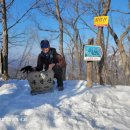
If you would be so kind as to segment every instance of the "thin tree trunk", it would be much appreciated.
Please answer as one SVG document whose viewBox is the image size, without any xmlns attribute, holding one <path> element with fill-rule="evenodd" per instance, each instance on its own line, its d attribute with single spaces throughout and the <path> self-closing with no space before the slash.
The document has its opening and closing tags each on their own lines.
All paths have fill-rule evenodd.
<svg viewBox="0 0 130 130">
<path fill-rule="evenodd" d="M 78 79 L 81 80 L 81 65 L 79 53 L 78 45 L 79 44 L 75 43 L 76 53 L 76 57 L 78 65 L 78 73 L 77 76 L 78 74 Z"/>
<path fill-rule="evenodd" d="M 72 47 L 72 51 L 71 53 L 71 48 L 69 48 L 71 59 L 70 70 L 70 74 L 69 72 L 70 76 L 70 79 L 73 80 L 74 78 L 74 49 Z"/>
<path fill-rule="evenodd" d="M 9 79 L 8 78 L 8 32 L 7 27 L 6 12 L 6 5 L 5 0 L 1 0 L 2 10 L 2 23 L 3 35 L 2 33 L 3 37 L 2 52 L 2 78 L 5 80 Z"/>
<path fill-rule="evenodd" d="M 80 52 L 79 56 L 80 60 L 80 65 L 81 77 L 82 80 L 82 66 L 83 68 L 82 64 L 83 56 L 82 57 L 83 52 L 83 50 L 82 46 L 83 48 L 81 38 L 79 33 L 79 37 L 80 47 Z"/>
<path fill-rule="evenodd" d="M 63 21 L 61 17 L 59 7 L 58 0 L 54 0 L 56 8 L 56 12 L 57 18 L 59 25 L 60 34 L 59 43 L 59 47 L 60 53 L 63 57 L 65 61 L 65 58 L 63 50 Z M 65 81 L 66 77 L 66 68 L 67 67 L 63 68 L 63 78 Z"/>
<path fill-rule="evenodd" d="M 107 63 L 107 60 L 105 60 L 105 62 L 104 65 L 105 63 L 104 67 L 104 71 L 105 79 L 105 83 L 107 83 L 107 80 L 109 76 L 109 67 Z M 107 54 L 109 41 L 109 31 L 107 31 L 106 45 L 105 48 L 105 54 L 104 52 L 105 59 L 107 58 Z"/>
<path fill-rule="evenodd" d="M 78 79 L 81 80 L 81 64 L 79 51 L 78 42 L 79 38 L 78 40 L 79 35 L 78 30 L 76 26 L 77 25 L 74 25 L 75 37 L 75 46 L 76 52 L 76 56 L 78 67 L 78 72 L 77 76 L 78 74 Z"/>
<path fill-rule="evenodd" d="M 74 60 L 72 55 L 72 59 L 71 59 L 72 60 L 72 64 L 71 64 L 71 80 L 73 80 L 74 79 Z M 73 55 L 73 54 L 72 54 Z"/>
</svg>

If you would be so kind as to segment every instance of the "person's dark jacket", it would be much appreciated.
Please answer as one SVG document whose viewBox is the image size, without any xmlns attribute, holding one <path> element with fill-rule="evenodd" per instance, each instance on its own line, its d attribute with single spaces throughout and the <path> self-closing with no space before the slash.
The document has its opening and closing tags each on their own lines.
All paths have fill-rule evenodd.
<svg viewBox="0 0 130 130">
<path fill-rule="evenodd" d="M 39 54 L 37 62 L 36 71 L 40 71 L 44 69 L 43 68 L 46 70 L 48 70 L 49 64 L 53 64 L 54 63 L 56 65 L 60 66 L 62 68 L 66 66 L 66 63 L 64 59 L 61 55 L 57 53 L 55 48 L 50 48 L 49 52 L 47 54 L 42 52 Z"/>
</svg>

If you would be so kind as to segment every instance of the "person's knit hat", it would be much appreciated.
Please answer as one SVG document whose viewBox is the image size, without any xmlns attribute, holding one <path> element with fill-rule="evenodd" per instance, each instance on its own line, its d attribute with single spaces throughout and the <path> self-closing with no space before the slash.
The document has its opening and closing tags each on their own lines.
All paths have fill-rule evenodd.
<svg viewBox="0 0 130 130">
<path fill-rule="evenodd" d="M 42 40 L 40 44 L 41 48 L 49 48 L 50 46 L 49 41 L 47 40 Z"/>
</svg>

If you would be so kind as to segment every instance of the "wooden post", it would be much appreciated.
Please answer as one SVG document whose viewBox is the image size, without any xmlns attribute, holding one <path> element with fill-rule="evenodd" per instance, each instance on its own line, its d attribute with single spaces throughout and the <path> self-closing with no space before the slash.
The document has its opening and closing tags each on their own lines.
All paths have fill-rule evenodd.
<svg viewBox="0 0 130 130">
<path fill-rule="evenodd" d="M 93 86 L 92 73 L 93 73 L 92 69 L 93 71 L 93 61 L 87 61 L 86 69 L 87 71 L 87 87 L 89 87 L 89 88 Z M 88 39 L 88 45 L 93 45 L 94 41 L 92 37 L 91 39 Z"/>
</svg>

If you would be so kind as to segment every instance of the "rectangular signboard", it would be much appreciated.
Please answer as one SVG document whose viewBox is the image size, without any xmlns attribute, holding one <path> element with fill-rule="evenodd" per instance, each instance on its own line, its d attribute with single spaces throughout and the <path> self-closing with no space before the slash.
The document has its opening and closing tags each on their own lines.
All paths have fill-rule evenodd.
<svg viewBox="0 0 130 130">
<path fill-rule="evenodd" d="M 84 46 L 84 60 L 89 61 L 100 61 L 102 57 L 102 53 L 103 55 L 102 50 L 101 46 L 85 45 Z"/>
<path fill-rule="evenodd" d="M 96 16 L 98 17 L 94 17 L 94 26 L 101 27 L 108 26 L 108 16 Z"/>
</svg>

